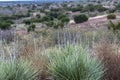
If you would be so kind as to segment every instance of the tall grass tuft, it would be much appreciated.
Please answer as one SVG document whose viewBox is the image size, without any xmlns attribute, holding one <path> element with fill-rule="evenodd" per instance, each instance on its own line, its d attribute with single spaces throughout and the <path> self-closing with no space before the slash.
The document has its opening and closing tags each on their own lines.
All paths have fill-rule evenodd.
<svg viewBox="0 0 120 80">
<path fill-rule="evenodd" d="M 96 52 L 99 57 L 102 61 L 102 62 L 104 65 L 104 66 L 106 69 L 104 77 L 104 80 L 120 80 L 120 49 L 118 43 L 116 45 L 115 41 L 114 43 L 110 43 L 105 41 L 106 42 L 103 42 L 99 44 L 97 42 L 97 45 L 95 47 Z"/>
<path fill-rule="evenodd" d="M 90 54 L 87 53 L 86 49 L 80 46 L 73 47 L 75 46 L 71 45 L 69 46 L 64 47 L 66 48 L 57 48 L 49 50 L 49 56 L 48 56 L 50 64 L 49 63 L 48 67 L 51 73 L 56 80 L 101 80 L 104 72 L 103 68 L 104 68 L 102 64 L 101 65 L 101 61 L 98 61 L 95 57 L 91 57 Z"/>
<path fill-rule="evenodd" d="M 23 60 L 14 60 L 16 61 L 11 61 L 3 62 L 5 61 L 0 61 L 0 80 L 31 80 L 35 79 L 35 76 L 36 72 L 34 68 L 32 66 L 30 62 Z"/>
<path fill-rule="evenodd" d="M 14 37 L 14 31 L 12 30 L 0 30 L 0 40 L 4 40 L 8 43 L 12 41 L 13 41 Z"/>
</svg>

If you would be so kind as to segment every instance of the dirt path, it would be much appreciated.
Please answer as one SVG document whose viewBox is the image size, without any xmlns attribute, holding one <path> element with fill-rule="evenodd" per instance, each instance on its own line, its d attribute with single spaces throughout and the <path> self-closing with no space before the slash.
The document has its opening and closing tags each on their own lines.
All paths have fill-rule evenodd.
<svg viewBox="0 0 120 80">
<path fill-rule="evenodd" d="M 90 19 L 86 22 L 78 24 L 73 25 L 73 26 L 84 27 L 100 27 L 105 26 L 106 22 L 107 24 L 109 20 L 107 19 L 107 15 L 108 14 L 104 15 L 88 18 Z M 118 18 L 112 21 L 119 21 L 120 19 L 120 14 L 116 14 L 117 17 Z"/>
<path fill-rule="evenodd" d="M 108 15 L 99 15 L 101 16 L 91 17 L 90 16 L 89 20 L 97 19 L 106 17 Z"/>
</svg>

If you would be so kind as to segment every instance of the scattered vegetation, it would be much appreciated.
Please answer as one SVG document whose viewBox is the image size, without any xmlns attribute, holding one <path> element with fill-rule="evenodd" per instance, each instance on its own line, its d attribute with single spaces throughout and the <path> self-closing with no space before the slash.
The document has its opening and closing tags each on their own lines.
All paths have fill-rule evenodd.
<svg viewBox="0 0 120 80">
<path fill-rule="evenodd" d="M 18 4 L 13 6 L 14 7 L 8 6 L 4 7 L 0 6 L 0 10 L 5 9 L 10 11 L 11 15 L 0 14 L 0 71 L 0 80 L 119 80 L 120 68 L 120 54 L 119 56 L 120 50 L 119 46 L 120 34 L 120 22 L 116 22 L 119 20 L 119 17 L 116 20 L 116 16 L 119 16 L 116 12 L 120 11 L 120 4 L 116 2 L 113 4 L 114 8 L 103 6 L 102 1 L 94 1 L 89 3 L 95 3 L 95 5 L 87 3 L 88 4 L 82 4 L 82 2 L 78 3 L 70 2 L 66 2 L 59 4 L 55 3 L 55 4 L 51 3 L 35 4 L 37 5 L 31 4 L 26 4 L 22 5 L 22 6 Z M 99 15 L 106 14 L 109 13 L 106 18 L 111 20 L 107 26 L 106 22 L 107 22 L 105 17 L 100 18 L 101 21 L 100 24 L 98 19 L 94 18 L 88 21 L 89 17 L 88 16 L 92 17 Z M 40 23 L 39 30 L 35 29 L 37 27 L 38 28 L 38 23 Z M 72 23 L 72 21 L 76 23 L 67 25 L 69 22 Z M 88 26 L 85 28 L 79 26 L 83 25 Z M 26 10 L 24 11 L 28 13 L 23 13 L 22 10 Z M 18 9 L 20 8 L 20 11 L 14 11 Z M 21 25 L 17 27 L 13 27 L 13 26 Z M 91 24 L 93 20 L 94 24 Z M 105 25 L 102 28 L 101 25 Z M 81 24 L 77 24 L 78 23 L 83 23 Z M 92 0 L 87 0 L 90 1 Z M 111 3 L 107 4 L 108 5 Z"/>
<path fill-rule="evenodd" d="M 11 75 L 13 80 L 19 80 L 20 75 L 20 79 L 27 80 L 24 78 L 27 78 L 29 74 L 29 76 L 30 80 L 33 79 L 31 80 L 38 79 L 36 80 L 42 79 L 42 80 L 46 79 L 50 79 L 51 80 L 56 79 L 61 80 L 59 79 L 65 80 L 69 79 L 70 80 L 74 80 L 72 79 L 78 80 L 82 79 L 85 80 L 89 80 L 89 79 L 93 80 L 97 80 L 110 79 L 108 76 L 112 76 L 111 77 L 111 80 L 118 76 L 119 71 L 118 69 L 119 63 L 118 65 L 119 59 L 118 54 L 113 54 L 112 52 L 114 49 L 106 50 L 104 51 L 110 51 L 111 53 L 107 52 L 110 53 L 106 56 L 104 52 L 102 52 L 101 48 L 105 49 L 111 47 L 106 47 L 104 46 L 100 47 L 100 51 L 98 46 L 103 44 L 96 45 L 102 40 L 107 41 L 103 38 L 106 38 L 112 42 L 115 42 L 110 38 L 117 39 L 113 36 L 115 35 L 107 34 L 110 32 L 104 33 L 99 32 L 101 33 L 96 32 L 94 36 L 92 32 L 84 29 L 80 31 L 80 29 L 79 28 L 75 29 L 70 28 L 70 29 L 63 30 L 63 29 L 59 30 L 53 29 L 42 30 L 38 33 L 35 34 L 31 33 L 30 35 L 23 37 L 17 41 L 13 42 L 14 44 L 9 43 L 1 42 L 1 55 L 5 54 L 3 58 L 2 56 L 1 66 L 2 66 L 3 63 L 5 67 L 0 68 L 1 69 L 2 69 L 0 73 L 1 75 L 2 77 L 2 72 L 4 74 L 2 70 L 7 70 L 5 71 L 8 75 L 8 70 L 10 75 L 9 77 L 11 80 Z M 12 57 L 14 54 L 18 54 L 17 60 L 13 58 Z M 29 71 L 27 72 L 29 73 L 23 74 L 25 70 Z M 115 48 L 115 50 L 119 48 L 114 47 L 114 43 L 113 45 L 110 45 Z M 12 65 L 14 67 L 9 67 L 8 65 Z M 109 60 L 111 60 L 111 64 L 109 64 Z M 111 73 L 113 72 L 117 75 L 114 75 Z M 10 61 L 14 59 L 13 63 Z M 115 71 L 117 72 L 116 70 L 118 70 L 118 71 L 118 73 L 115 73 Z M 30 63 L 26 61 L 30 61 L 32 63 Z M 18 77 L 12 76 L 14 75 L 18 76 Z M 107 56 L 110 54 L 111 57 Z M 3 62 L 2 61 L 6 60 L 7 61 Z M 35 71 L 37 73 L 34 75 Z M 22 76 L 27 76 L 23 78 Z M 113 64 L 112 63 L 116 64 L 116 66 Z M 11 59 L 10 56 L 7 55 L 11 55 Z M 110 58 L 108 61 L 108 57 Z M 21 68 L 22 66 L 22 70 L 21 72 Z M 112 70 L 110 69 L 113 68 Z M 20 73 L 18 74 L 19 71 Z"/>
</svg>

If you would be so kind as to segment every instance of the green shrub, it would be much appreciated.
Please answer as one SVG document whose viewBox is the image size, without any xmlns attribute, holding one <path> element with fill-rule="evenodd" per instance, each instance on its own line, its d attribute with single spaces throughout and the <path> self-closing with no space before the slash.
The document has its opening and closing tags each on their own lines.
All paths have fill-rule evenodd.
<svg viewBox="0 0 120 80">
<path fill-rule="evenodd" d="M 49 69 L 51 72 L 51 73 L 56 80 L 101 80 L 104 71 L 103 70 L 103 66 L 100 61 L 99 61 L 95 58 L 94 57 L 90 57 L 90 56 L 83 47 L 78 46 L 74 47 L 75 46 L 68 46 L 70 47 L 63 48 L 59 48 L 53 49 L 50 51 L 48 52 L 50 53 L 49 58 L 50 63 L 49 65 Z"/>
<path fill-rule="evenodd" d="M 11 20 L 9 19 L 4 21 L 7 23 L 13 24 L 15 23 Z"/>
<path fill-rule="evenodd" d="M 36 25 L 34 24 L 32 24 L 28 27 L 27 31 L 30 32 L 31 31 L 35 31 Z"/>
<path fill-rule="evenodd" d="M 58 16 L 59 21 L 60 20 L 65 17 L 67 17 L 67 15 L 63 14 L 62 14 Z"/>
<path fill-rule="evenodd" d="M 59 21 L 60 20 L 64 23 L 70 22 L 68 21 L 70 20 L 67 15 L 61 14 L 63 15 L 58 16 Z"/>
<path fill-rule="evenodd" d="M 45 24 L 50 27 L 53 27 L 54 25 L 54 21 L 48 21 L 50 22 L 46 22 Z"/>
<path fill-rule="evenodd" d="M 0 23 L 0 29 L 4 30 L 12 28 L 11 27 L 11 23 L 1 22 Z"/>
<path fill-rule="evenodd" d="M 23 23 L 27 24 L 25 25 L 29 25 L 33 22 L 30 20 L 24 20 Z"/>
<path fill-rule="evenodd" d="M 67 23 L 71 20 L 67 17 L 65 17 L 60 20 L 64 23 Z"/>
<path fill-rule="evenodd" d="M 10 19 L 5 18 L 5 19 L 2 17 L 0 17 L 0 29 L 4 30 L 12 28 L 11 27 L 11 26 L 14 22 Z"/>
<path fill-rule="evenodd" d="M 45 16 L 42 18 L 42 22 L 46 21 L 47 22 L 52 20 L 54 19 L 50 16 Z"/>
<path fill-rule="evenodd" d="M 116 15 L 112 13 L 108 15 L 107 14 L 107 19 L 116 19 Z"/>
<path fill-rule="evenodd" d="M 35 78 L 35 74 L 36 72 L 33 67 L 32 67 L 30 62 L 22 60 L 14 60 L 16 61 L 11 61 L 3 62 L 5 61 L 0 61 L 0 80 L 33 80 Z"/>
<path fill-rule="evenodd" d="M 24 20 L 23 23 L 26 23 L 24 24 L 29 25 L 33 23 L 40 23 L 42 21 L 41 18 L 31 18 L 33 19 Z"/>
<path fill-rule="evenodd" d="M 83 14 L 79 14 L 81 15 L 77 15 L 74 17 L 74 21 L 77 23 L 81 23 L 87 21 L 88 19 L 87 15 Z"/>
</svg>

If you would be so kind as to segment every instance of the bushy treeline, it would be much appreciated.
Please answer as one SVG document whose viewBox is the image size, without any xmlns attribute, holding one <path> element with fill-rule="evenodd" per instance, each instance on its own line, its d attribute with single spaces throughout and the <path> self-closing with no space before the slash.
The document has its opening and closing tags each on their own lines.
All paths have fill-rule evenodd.
<svg viewBox="0 0 120 80">
<path fill-rule="evenodd" d="M 13 19 L 18 19 L 26 17 L 29 17 L 31 15 L 29 13 L 25 15 L 23 14 L 19 14 L 8 16 L 0 16 L 0 19 L 4 20 Z"/>
<path fill-rule="evenodd" d="M 67 24 L 68 23 L 70 19 L 69 19 L 68 15 L 61 12 L 57 9 L 56 10 L 54 9 L 49 12 L 46 12 L 46 16 L 42 16 L 42 18 L 40 15 L 35 17 L 35 18 L 30 19 L 22 21 L 24 22 L 22 23 L 28 24 L 37 23 L 41 23 L 45 24 L 49 27 L 52 27 L 57 29 L 58 28 L 63 28 L 65 23 Z"/>
<path fill-rule="evenodd" d="M 10 29 L 12 24 L 14 24 L 13 20 L 22 18 L 27 17 L 29 17 L 29 15 L 18 14 L 18 15 L 5 16 L 0 16 L 0 29 L 4 30 L 9 29 Z"/>
</svg>

